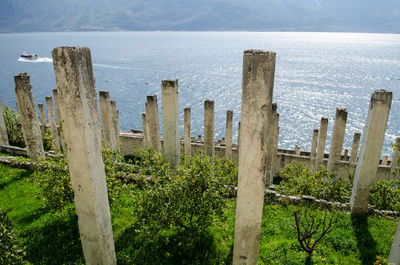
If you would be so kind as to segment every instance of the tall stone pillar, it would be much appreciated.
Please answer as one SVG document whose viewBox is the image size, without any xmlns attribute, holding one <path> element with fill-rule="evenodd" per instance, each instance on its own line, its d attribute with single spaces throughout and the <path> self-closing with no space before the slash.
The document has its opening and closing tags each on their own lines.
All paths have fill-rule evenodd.
<svg viewBox="0 0 400 265">
<path fill-rule="evenodd" d="M 143 112 L 141 118 L 142 116 L 142 127 L 143 141 L 143 145 L 144 147 L 148 147 L 147 142 L 147 131 L 146 126 L 147 128 L 146 123 L 146 114 L 147 113 Z"/>
<path fill-rule="evenodd" d="M 111 104 L 110 96 L 108 91 L 101 91 L 99 92 L 100 98 L 100 108 L 101 112 L 102 128 L 102 138 L 104 142 L 104 146 L 112 150 L 116 150 L 117 146 L 114 127 L 113 122 L 113 118 Z"/>
<path fill-rule="evenodd" d="M 175 168 L 179 167 L 180 161 L 180 138 L 179 115 L 178 86 L 178 80 L 162 80 L 161 94 L 162 98 L 162 108 L 163 126 L 164 148 L 164 154 L 166 162 L 170 163 L 171 167 Z"/>
<path fill-rule="evenodd" d="M 275 53 L 253 50 L 244 51 L 243 68 L 242 95 L 241 128 L 239 162 L 239 175 L 236 212 L 233 260 L 233 265 L 250 265 L 257 264 L 261 231 L 261 225 L 264 197 L 264 190 L 265 186 L 264 179 L 266 167 L 265 166 L 267 154 L 266 142 L 269 123 L 267 123 L 272 111 L 272 101 L 275 66 Z"/>
<path fill-rule="evenodd" d="M 3 115 L 3 106 L 1 100 L 0 103 L 0 145 L 9 145 L 9 143 L 6 126 L 5 123 Z"/>
<path fill-rule="evenodd" d="M 357 162 L 358 155 L 358 151 L 361 134 L 362 133 L 356 132 L 355 131 L 353 138 L 352 146 L 350 155 L 349 164 L 350 162 L 350 167 L 355 167 L 355 166 Z"/>
<path fill-rule="evenodd" d="M 113 235 L 107 193 L 105 173 L 101 150 L 100 123 L 96 91 L 90 52 L 87 47 L 60 47 L 54 49 L 52 53 L 57 86 L 59 90 L 61 110 L 62 113 L 69 113 L 69 115 L 63 115 L 65 138 L 68 146 L 67 150 L 72 187 L 74 191 L 74 199 L 78 220 L 81 241 L 86 264 L 93 265 L 97 264 L 106 265 L 116 264 Z"/>
<path fill-rule="evenodd" d="M 114 132 L 116 148 L 116 150 L 119 150 L 120 145 L 120 141 L 119 137 L 120 135 L 119 114 L 116 106 L 116 102 L 113 100 L 110 101 L 111 108 L 112 124 Z"/>
<path fill-rule="evenodd" d="M 390 253 L 389 258 L 389 264 L 394 265 L 400 265 L 400 221 L 399 221 L 396 234 L 395 233 L 393 244 L 392 244 Z"/>
<path fill-rule="evenodd" d="M 190 156 L 191 154 L 191 108 L 189 107 L 185 107 L 184 110 L 184 152 L 185 154 Z"/>
<path fill-rule="evenodd" d="M 342 152 L 345 133 L 346 124 L 347 120 L 347 112 L 346 108 L 337 108 L 332 137 L 329 158 L 327 167 L 328 171 L 332 173 L 336 173 L 340 165 L 341 156 Z"/>
<path fill-rule="evenodd" d="M 396 143 L 392 154 L 391 169 L 392 173 L 392 177 L 397 176 L 399 176 L 400 177 L 399 163 L 400 149 L 399 151 L 400 145 L 400 138 L 399 136 L 396 140 Z"/>
<path fill-rule="evenodd" d="M 160 128 L 159 121 L 158 107 L 157 100 L 157 96 L 155 95 L 148 95 L 147 97 L 146 108 L 146 120 L 147 126 L 146 131 L 148 135 L 148 145 L 158 152 L 161 152 Z"/>
<path fill-rule="evenodd" d="M 316 152 L 318 139 L 319 131 L 318 129 L 314 129 L 313 133 L 312 142 L 310 153 L 310 170 L 314 171 L 315 162 L 316 158 Z"/>
<path fill-rule="evenodd" d="M 232 146 L 233 128 L 233 110 L 227 110 L 226 115 L 226 129 L 225 134 L 226 132 L 225 139 L 225 157 L 230 160 L 232 159 Z"/>
<path fill-rule="evenodd" d="M 322 116 L 320 125 L 318 141 L 317 150 L 314 168 L 314 171 L 318 171 L 321 164 L 322 166 L 323 162 L 324 154 L 326 140 L 328 125 L 328 118 L 323 117 Z"/>
<path fill-rule="evenodd" d="M 274 150 L 273 146 L 275 138 L 275 125 L 274 116 L 276 116 L 277 107 L 277 103 L 272 103 L 272 109 L 270 117 L 267 118 L 267 127 L 268 129 L 267 134 L 266 151 L 267 149 L 266 166 L 266 179 L 265 181 L 268 187 L 273 180 L 272 181 L 273 175 L 270 173 L 272 173 L 273 163 Z"/>
<path fill-rule="evenodd" d="M 241 128 L 241 123 L 239 120 L 238 125 L 238 130 L 237 145 L 237 152 L 239 155 L 240 142 L 240 138 L 241 132 L 240 134 Z"/>
<path fill-rule="evenodd" d="M 42 137 L 44 137 L 46 133 L 47 121 L 45 111 L 44 104 L 40 103 L 36 104 L 38 105 L 39 114 L 40 122 L 39 121 Z"/>
<path fill-rule="evenodd" d="M 279 140 L 279 113 L 276 112 L 276 109 L 274 114 L 273 112 L 272 118 L 273 120 L 273 128 L 274 132 L 273 137 L 272 148 L 271 146 L 272 152 L 272 158 L 271 167 L 269 175 L 269 186 L 273 185 L 273 179 L 276 173 L 277 161 L 278 144 Z"/>
<path fill-rule="evenodd" d="M 376 174 L 378 167 L 388 119 L 392 100 L 392 92 L 381 90 L 377 90 L 372 94 L 367 118 L 362 137 L 362 143 L 359 160 L 357 164 L 353 183 L 353 187 L 350 201 L 351 207 L 351 213 L 354 215 L 362 215 L 368 212 L 369 193 L 372 186 L 376 179 Z"/>
<path fill-rule="evenodd" d="M 50 128 L 52 132 L 53 140 L 54 151 L 57 152 L 61 151 L 60 150 L 60 139 L 58 133 L 54 109 L 53 105 L 53 101 L 51 96 L 47 96 L 46 99 L 46 104 L 49 121 Z"/>
<path fill-rule="evenodd" d="M 204 146 L 206 155 L 209 156 L 214 157 L 214 101 L 209 99 L 204 100 Z"/>
<path fill-rule="evenodd" d="M 22 127 L 23 134 L 26 147 L 27 154 L 32 161 L 38 162 L 40 158 L 44 157 L 44 152 L 42 139 L 40 127 L 35 106 L 34 98 L 32 92 L 32 87 L 30 83 L 30 77 L 25 73 L 21 73 L 21 74 L 14 76 L 15 84 L 16 85 L 15 89 L 17 100 L 17 105 L 20 116 Z"/>
<path fill-rule="evenodd" d="M 58 121 L 58 130 L 60 138 L 60 143 L 63 151 L 65 152 L 66 148 L 65 138 L 64 135 L 62 127 L 63 127 L 62 123 L 62 116 L 60 102 L 59 98 L 58 91 L 57 89 L 53 89 L 53 95 L 55 108 Z"/>
</svg>

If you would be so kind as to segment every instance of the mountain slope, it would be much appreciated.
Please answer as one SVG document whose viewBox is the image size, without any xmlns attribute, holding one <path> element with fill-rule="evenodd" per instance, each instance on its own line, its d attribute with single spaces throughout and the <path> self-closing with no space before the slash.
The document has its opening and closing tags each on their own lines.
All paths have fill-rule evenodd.
<svg viewBox="0 0 400 265">
<path fill-rule="evenodd" d="M 97 30 L 272 30 L 339 31 L 388 32 L 400 32 L 400 1 L 396 0 L 285 0 L 192 0 L 188 1 L 176 0 L 82 0 L 37 0 L 33 1 L 23 0 L 0 0 L 0 32 L 56 31 Z"/>
</svg>

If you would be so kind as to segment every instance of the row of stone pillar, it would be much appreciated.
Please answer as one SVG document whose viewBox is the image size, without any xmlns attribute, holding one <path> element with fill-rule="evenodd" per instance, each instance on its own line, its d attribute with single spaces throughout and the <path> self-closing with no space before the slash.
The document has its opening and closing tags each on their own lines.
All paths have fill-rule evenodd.
<svg viewBox="0 0 400 265">
<path fill-rule="evenodd" d="M 180 137 L 179 114 L 178 80 L 163 80 L 161 86 L 162 108 L 163 138 L 163 150 L 166 161 L 173 167 L 179 166 L 180 156 Z M 142 114 L 143 140 L 145 146 L 150 147 L 159 152 L 162 151 L 159 119 L 157 97 L 156 95 L 148 95 L 145 106 L 146 112 Z M 204 102 L 204 150 L 207 156 L 214 157 L 214 101 L 207 98 Z M 233 110 L 228 110 L 226 115 L 225 157 L 232 160 Z M 191 155 L 191 108 L 187 106 L 184 110 L 184 154 Z"/>
</svg>

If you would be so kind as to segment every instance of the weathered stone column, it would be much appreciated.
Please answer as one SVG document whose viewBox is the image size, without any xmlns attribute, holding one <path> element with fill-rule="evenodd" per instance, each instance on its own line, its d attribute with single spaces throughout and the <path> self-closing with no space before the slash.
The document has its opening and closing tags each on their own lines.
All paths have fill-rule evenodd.
<svg viewBox="0 0 400 265">
<path fill-rule="evenodd" d="M 391 169 L 392 173 L 392 177 L 397 176 L 395 175 L 400 176 L 399 168 L 398 164 L 398 160 L 400 155 L 400 149 L 399 151 L 400 145 L 400 138 L 399 136 L 396 140 L 396 143 L 392 154 Z"/>
<path fill-rule="evenodd" d="M 322 116 L 320 125 L 318 141 L 317 150 L 314 168 L 314 171 L 318 171 L 321 164 L 322 166 L 323 162 L 324 154 L 326 140 L 328 125 L 328 118 L 323 117 Z"/>
<path fill-rule="evenodd" d="M 314 171 L 315 162 L 316 158 L 316 152 L 318 139 L 319 131 L 318 129 L 314 129 L 313 133 L 312 142 L 310 153 L 310 170 Z"/>
<path fill-rule="evenodd" d="M 214 157 L 214 101 L 207 98 L 204 102 L 204 146 L 206 155 L 213 157 Z"/>
<path fill-rule="evenodd" d="M 268 118 L 271 117 L 272 107 L 272 101 L 275 66 L 275 53 L 253 50 L 244 51 L 243 68 L 242 95 L 241 128 L 239 162 L 239 176 L 237 198 L 234 244 L 233 261 L 233 265 L 250 265 L 257 264 L 260 237 L 265 185 L 264 181 L 267 152 L 266 144 L 268 128 Z"/>
<path fill-rule="evenodd" d="M 184 110 L 184 152 L 185 154 L 190 156 L 191 154 L 191 108 L 189 107 L 185 107 Z"/>
<path fill-rule="evenodd" d="M 1 100 L 0 103 L 0 145 L 9 145 L 9 143 L 8 138 L 7 131 L 3 115 L 3 106 Z"/>
<path fill-rule="evenodd" d="M 241 123 L 239 120 L 238 125 L 238 130 L 237 145 L 237 152 L 239 155 L 240 142 L 240 138 L 241 134 L 240 130 L 241 132 Z"/>
<path fill-rule="evenodd" d="M 57 89 L 53 89 L 53 95 L 55 108 L 58 121 L 58 130 L 60 138 L 60 143 L 63 151 L 65 152 L 66 148 L 65 137 L 64 138 L 63 127 L 62 116 L 60 102 L 59 98 L 58 91 Z"/>
<path fill-rule="evenodd" d="M 275 114 L 274 112 L 272 116 L 273 122 L 273 129 L 274 131 L 272 145 L 271 147 L 272 151 L 272 156 L 271 167 L 269 175 L 269 185 L 270 187 L 273 183 L 273 179 L 275 175 L 276 171 L 277 159 L 278 146 L 279 138 L 279 113 L 276 112 L 276 108 L 275 110 Z"/>
<path fill-rule="evenodd" d="M 343 155 L 344 161 L 348 161 L 349 157 L 348 156 L 348 149 L 346 149 L 345 148 L 344 153 Z"/>
<path fill-rule="evenodd" d="M 39 158 L 44 157 L 44 152 L 42 139 L 40 127 L 35 106 L 34 98 L 32 92 L 32 87 L 30 83 L 30 77 L 25 73 L 21 73 L 21 74 L 14 76 L 15 84 L 16 85 L 15 89 L 17 100 L 17 105 L 20 116 L 22 127 L 23 134 L 26 147 L 27 154 L 32 161 L 37 162 L 39 161 Z"/>
<path fill-rule="evenodd" d="M 301 147 L 299 145 L 295 145 L 294 151 L 295 153 L 295 155 L 300 156 L 301 154 Z"/>
<path fill-rule="evenodd" d="M 38 105 L 39 112 L 40 122 L 41 125 L 46 126 L 47 122 L 45 111 L 44 104 L 40 103 L 36 104 Z"/>
<path fill-rule="evenodd" d="M 113 118 L 111 104 L 110 96 L 108 91 L 101 91 L 99 92 L 100 98 L 100 108 L 101 112 L 102 128 L 102 138 L 104 142 L 104 146 L 111 149 L 112 150 L 116 150 L 117 146 L 114 127 L 113 122 Z"/>
<path fill-rule="evenodd" d="M 393 243 L 391 247 L 391 249 L 389 257 L 389 264 L 398 265 L 400 265 L 400 221 L 399 221 L 396 234 L 395 235 Z"/>
<path fill-rule="evenodd" d="M 114 133 L 115 138 L 116 150 L 119 150 L 120 144 L 120 140 L 119 138 L 120 134 L 119 115 L 116 105 L 116 103 L 114 100 L 110 100 L 111 109 L 112 117 L 112 122 Z"/>
<path fill-rule="evenodd" d="M 351 206 L 351 213 L 354 215 L 362 215 L 368 212 L 369 193 L 372 186 L 376 179 L 376 174 L 378 167 L 381 152 L 391 105 L 392 97 L 392 92 L 381 90 L 377 90 L 372 94 L 367 118 L 363 133 L 361 151 L 354 178 L 351 198 L 350 202 Z"/>
<path fill-rule="evenodd" d="M 117 132 L 118 132 L 116 136 L 117 136 L 116 139 L 117 139 L 118 149 L 120 149 L 120 135 L 121 131 L 120 126 L 120 113 L 118 109 L 116 111 L 116 128 Z"/>
<path fill-rule="evenodd" d="M 47 96 L 46 99 L 46 104 L 49 121 L 50 128 L 52 132 L 53 140 L 54 151 L 57 152 L 61 151 L 60 150 L 60 139 L 58 133 L 54 109 L 53 105 L 53 101 L 51 96 Z"/>
<path fill-rule="evenodd" d="M 143 145 L 144 147 L 148 147 L 147 144 L 147 133 L 146 126 L 147 128 L 146 123 L 146 114 L 147 113 L 143 112 L 141 118 L 142 116 L 142 127 L 143 141 Z"/>
<path fill-rule="evenodd" d="M 72 184 L 81 240 L 86 264 L 93 265 L 97 264 L 106 265 L 116 264 L 114 244 L 106 184 L 104 165 L 102 158 L 101 147 L 100 124 L 97 99 L 90 52 L 87 47 L 60 47 L 54 49 L 52 54 L 57 85 L 59 92 L 62 113 L 69 113 L 69 115 L 63 115 L 65 138 L 68 146 L 67 153 Z"/>
<path fill-rule="evenodd" d="M 360 139 L 361 133 L 357 132 L 355 132 L 353 138 L 352 146 L 350 156 L 349 162 L 351 167 L 355 167 L 355 166 L 357 162 L 358 155 L 358 151 Z"/>
<path fill-rule="evenodd" d="M 153 148 L 156 152 L 161 152 L 160 128 L 159 121 L 158 107 L 157 100 L 157 96 L 155 95 L 148 95 L 147 97 L 146 110 L 146 115 L 147 129 L 146 131 L 148 135 L 148 146 Z"/>
<path fill-rule="evenodd" d="M 232 159 L 232 146 L 233 128 L 233 110 L 227 110 L 226 115 L 226 126 L 225 145 L 225 157 L 230 160 Z"/>
<path fill-rule="evenodd" d="M 44 137 L 46 133 L 47 121 L 44 106 L 45 105 L 41 103 L 37 103 L 39 112 L 40 122 L 39 121 L 42 137 Z"/>
<path fill-rule="evenodd" d="M 332 137 L 329 158 L 327 167 L 328 171 L 332 173 L 336 173 L 340 165 L 341 156 L 342 152 L 345 133 L 346 124 L 347 120 L 347 112 L 346 108 L 337 108 Z"/>
<path fill-rule="evenodd" d="M 178 80 L 162 80 L 161 94 L 162 98 L 162 108 L 163 126 L 164 148 L 164 154 L 166 162 L 170 163 L 171 167 L 175 168 L 179 167 L 180 161 L 180 138 L 179 115 L 178 86 Z"/>
<path fill-rule="evenodd" d="M 388 166 L 388 162 L 389 156 L 388 155 L 384 155 L 382 159 L 382 166 Z"/>
</svg>

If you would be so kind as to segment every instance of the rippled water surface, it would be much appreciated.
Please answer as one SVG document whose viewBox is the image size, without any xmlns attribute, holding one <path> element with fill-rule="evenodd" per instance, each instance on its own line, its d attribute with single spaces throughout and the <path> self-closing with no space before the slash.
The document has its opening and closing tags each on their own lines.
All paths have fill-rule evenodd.
<svg viewBox="0 0 400 265">
<path fill-rule="evenodd" d="M 27 72 L 31 77 L 36 103 L 43 102 L 55 86 L 53 67 L 51 60 L 51 50 L 57 46 L 87 46 L 91 49 L 97 90 L 109 90 L 112 98 L 116 100 L 121 114 L 121 129 L 141 128 L 141 114 L 144 110 L 146 94 L 157 94 L 161 106 L 160 84 L 162 79 L 179 79 L 179 97 L 181 113 L 181 128 L 183 136 L 183 108 L 189 105 L 192 109 L 192 135 L 203 134 L 203 99 L 208 98 L 215 100 L 216 139 L 224 136 L 226 109 L 234 110 L 235 140 L 237 136 L 237 123 L 240 119 L 242 58 L 244 49 L 259 49 L 275 51 L 277 55 L 274 101 L 278 103 L 278 111 L 280 115 L 280 148 L 293 148 L 296 143 L 306 150 L 310 148 L 313 129 L 319 127 L 320 116 L 329 117 L 329 127 L 326 151 L 329 149 L 336 107 L 346 107 L 348 111 L 348 119 L 344 147 L 350 149 L 354 132 L 363 130 L 371 94 L 374 90 L 381 89 L 393 91 L 392 107 L 386 135 L 383 153 L 391 155 L 391 143 L 400 133 L 400 35 L 332 33 L 279 33 L 217 32 L 116 32 L 112 33 L 46 33 L 0 34 L 0 97 L 3 103 L 15 107 L 15 98 L 13 76 L 21 72 Z M 46 58 L 34 63 L 17 60 L 19 56 L 25 50 Z"/>
</svg>

